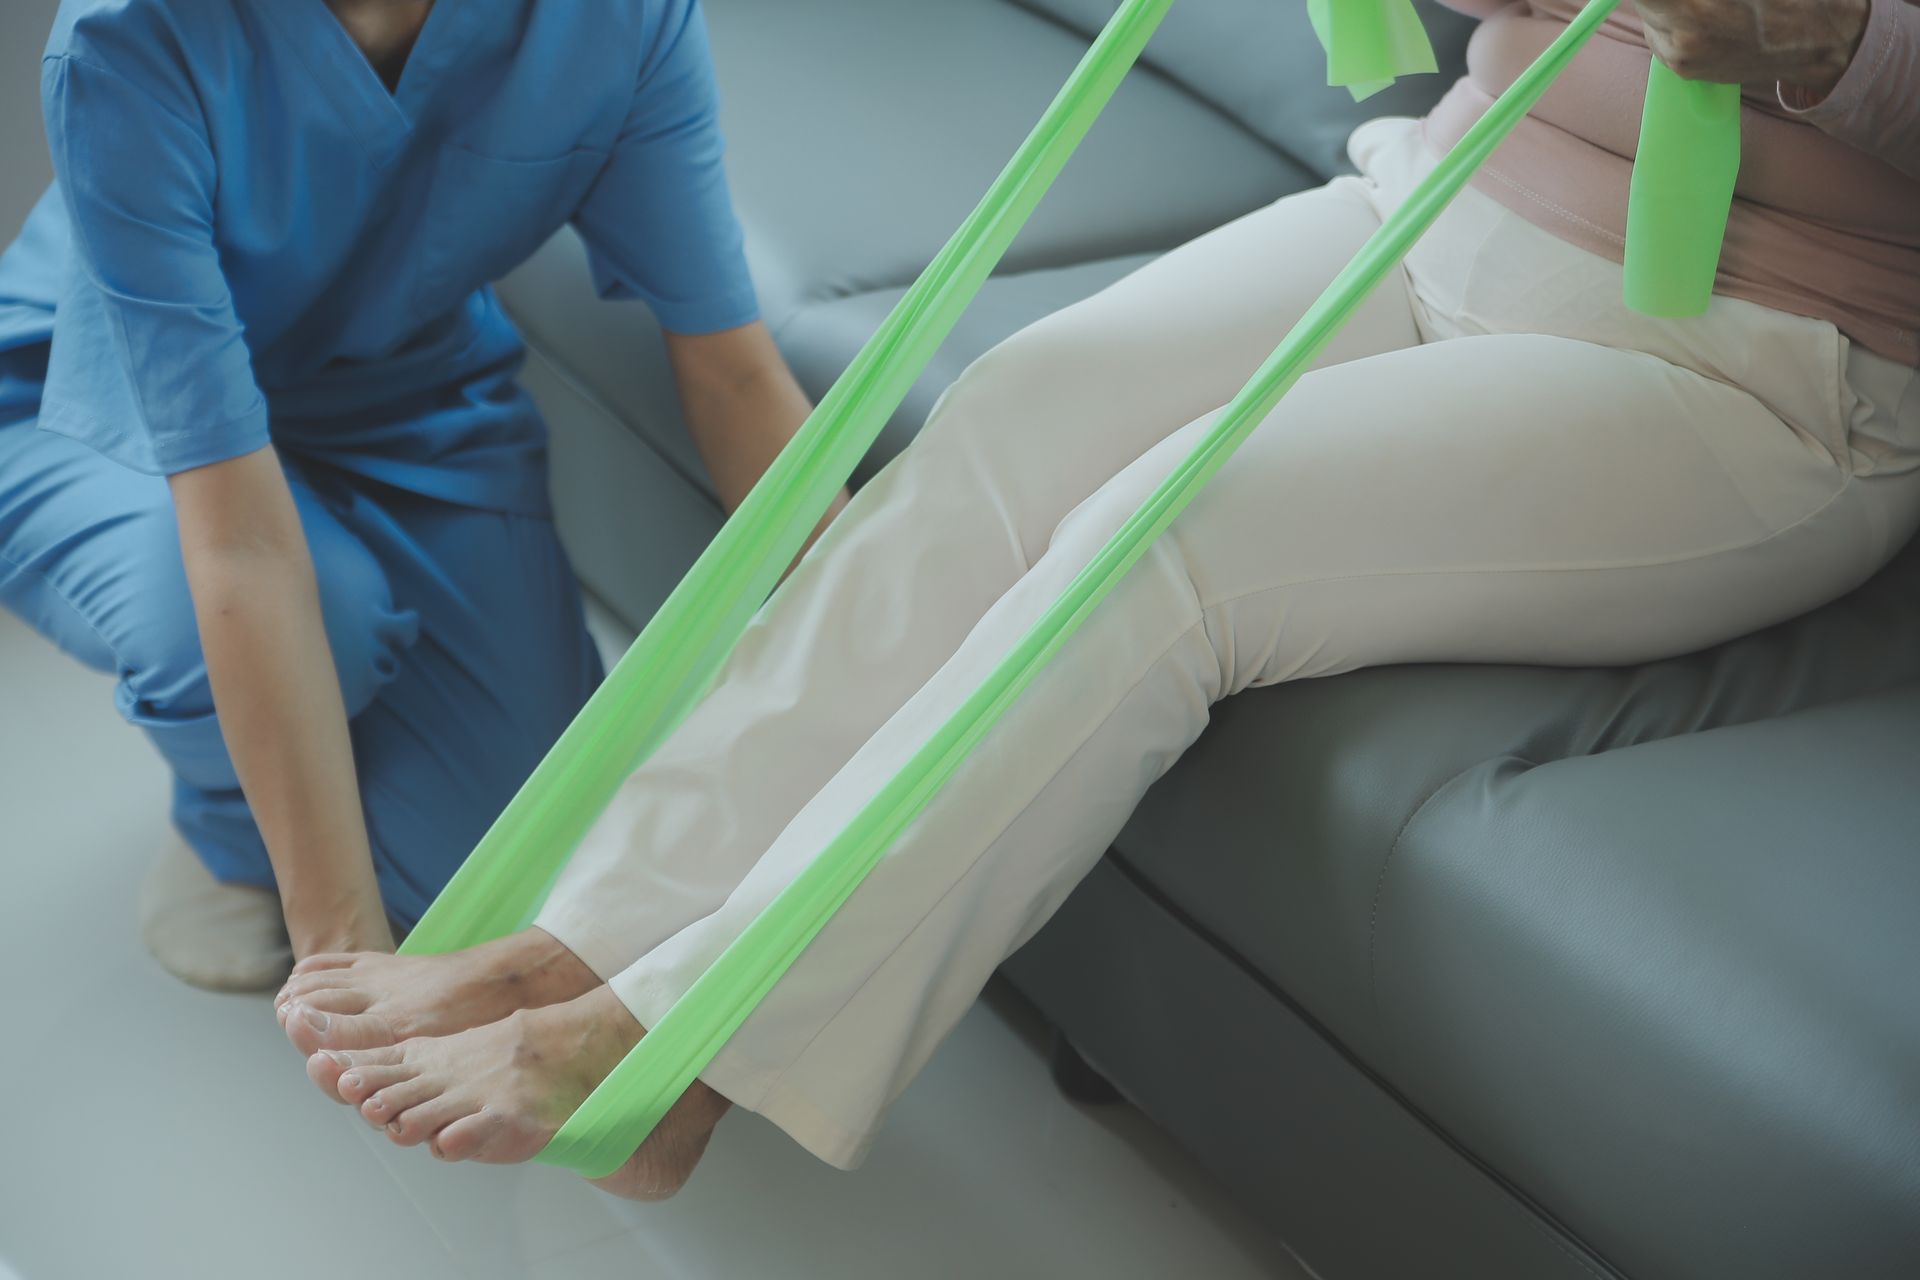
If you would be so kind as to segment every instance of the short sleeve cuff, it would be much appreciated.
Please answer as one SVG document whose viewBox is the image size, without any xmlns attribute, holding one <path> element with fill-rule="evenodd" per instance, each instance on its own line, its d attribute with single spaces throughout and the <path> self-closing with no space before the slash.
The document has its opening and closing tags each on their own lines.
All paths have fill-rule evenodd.
<svg viewBox="0 0 1920 1280">
<path fill-rule="evenodd" d="M 599 296 L 611 300 L 638 300 L 648 306 L 663 329 L 676 334 L 694 336 L 719 332 L 747 325 L 762 317 L 756 291 L 749 285 L 698 299 L 684 300 L 666 299 L 632 286 L 613 273 L 596 269 Z"/>
<path fill-rule="evenodd" d="M 1777 85 L 1777 96 L 1782 108 L 1792 116 L 1835 136 L 1847 140 L 1850 128 L 1871 117 L 1875 96 L 1902 90 L 1888 84 L 1881 72 L 1898 61 L 1896 55 L 1905 48 L 1910 62 L 1916 47 L 1920 47 L 1920 10 L 1902 0 L 1870 0 L 1866 28 L 1851 63 L 1826 98 L 1812 102 L 1804 90 L 1785 84 Z"/>
<path fill-rule="evenodd" d="M 95 450 L 110 461 L 144 475 L 169 476 L 250 454 L 271 443 L 268 409 L 263 398 L 239 418 L 182 432 L 137 432 L 107 421 L 95 409 L 50 394 L 41 404 L 38 427 L 66 437 Z"/>
</svg>

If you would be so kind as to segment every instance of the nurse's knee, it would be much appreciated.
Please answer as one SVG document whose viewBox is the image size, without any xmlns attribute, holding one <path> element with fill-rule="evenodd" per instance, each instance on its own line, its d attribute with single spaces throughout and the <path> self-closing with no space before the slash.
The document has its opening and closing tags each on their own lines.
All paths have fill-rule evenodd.
<svg viewBox="0 0 1920 1280">
<path fill-rule="evenodd" d="M 123 558 L 114 579 L 123 586 L 90 620 L 109 645 L 118 664 L 126 713 L 142 720 L 180 720 L 212 715 L 214 708 L 195 610 L 170 504 L 123 515 L 118 542 Z M 386 576 L 369 551 L 337 530 L 326 530 L 309 539 L 324 627 L 349 716 L 360 712 L 397 671 L 400 657 L 417 636 L 414 616 L 396 609 Z"/>
<path fill-rule="evenodd" d="M 195 612 L 179 546 L 177 528 L 170 505 L 157 505 L 119 517 L 116 544 L 121 550 L 112 580 L 120 585 L 112 600 L 102 599 L 92 622 L 112 651 L 119 668 L 123 711 L 132 718 L 147 720 L 181 720 L 211 715 L 213 707 Z"/>
<path fill-rule="evenodd" d="M 315 538 L 310 541 L 324 627 L 348 715 L 354 716 L 371 704 L 380 689 L 397 675 L 402 655 L 418 636 L 415 616 L 396 608 L 387 575 L 369 551 L 351 540 L 342 538 Z"/>
</svg>

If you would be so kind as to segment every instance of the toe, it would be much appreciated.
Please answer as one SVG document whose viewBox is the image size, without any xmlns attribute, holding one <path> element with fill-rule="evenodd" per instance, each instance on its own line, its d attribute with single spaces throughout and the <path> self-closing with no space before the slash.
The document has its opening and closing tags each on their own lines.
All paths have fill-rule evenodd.
<svg viewBox="0 0 1920 1280">
<path fill-rule="evenodd" d="M 398 1145 L 411 1147 L 430 1140 L 448 1125 L 477 1111 L 479 1107 L 468 1099 L 437 1093 L 425 1101 L 408 1109 L 386 1126 L 387 1135 Z"/>
<path fill-rule="evenodd" d="M 346 1069 L 366 1069 L 399 1066 L 408 1064 L 407 1052 L 402 1046 L 381 1046 L 366 1049 L 345 1051 L 327 1051 L 327 1056 L 338 1059 Z M 418 1063 L 413 1065 L 417 1074 Z"/>
<path fill-rule="evenodd" d="M 285 983 L 275 997 L 274 1003 L 277 1010 L 283 1010 L 290 1004 L 323 991 L 351 986 L 351 970 L 333 969 L 293 976 Z"/>
<path fill-rule="evenodd" d="M 429 1147 L 434 1157 L 446 1161 L 461 1161 L 486 1158 L 486 1150 L 504 1125 L 499 1113 L 483 1109 L 447 1124 L 430 1142 Z"/>
<path fill-rule="evenodd" d="M 359 957 L 353 953 L 329 953 L 307 957 L 293 967 L 292 974 L 296 977 L 321 971 L 347 968 L 352 966 Z"/>
<path fill-rule="evenodd" d="M 327 1048 L 353 1050 L 392 1047 L 409 1037 L 387 1017 L 379 1014 L 325 1013 L 329 1024 L 319 1033 Z"/>
<path fill-rule="evenodd" d="M 309 1053 L 325 1050 L 352 1050 L 395 1045 L 403 1038 L 385 1017 L 377 1014 L 332 1012 L 303 1001 L 291 1002 L 284 1024 L 287 1034 L 296 1046 Z"/>
<path fill-rule="evenodd" d="M 335 1090 L 341 1100 L 358 1107 L 381 1090 L 411 1080 L 418 1074 L 416 1067 L 403 1063 L 384 1065 L 361 1065 L 356 1063 L 339 1075 Z"/>
<path fill-rule="evenodd" d="M 309 1055 L 307 1062 L 307 1073 L 315 1085 L 330 1098 L 336 1101 L 345 1101 L 340 1091 L 343 1075 L 396 1066 L 402 1062 L 402 1051 L 394 1047 L 350 1052 L 334 1050 L 322 1050 Z"/>
<path fill-rule="evenodd" d="M 365 1012 L 372 1003 L 373 997 L 368 992 L 355 988 L 343 987 L 317 990 L 300 998 L 298 1003 L 308 1009 L 329 1014 L 357 1015 Z"/>
<path fill-rule="evenodd" d="M 361 1115 L 370 1124 L 378 1128 L 384 1128 L 410 1109 L 428 1101 L 440 1091 L 440 1082 L 415 1076 L 402 1082 L 388 1085 L 364 1100 L 360 1106 Z"/>
<path fill-rule="evenodd" d="M 289 1039 L 298 1050 L 311 1055 L 329 1047 L 323 1037 L 331 1025 L 332 1016 L 324 1011 L 309 1008 L 302 1000 L 294 1000 L 285 1004 L 280 1022 Z"/>
<path fill-rule="evenodd" d="M 311 1081 L 329 1098 L 339 1100 L 338 1086 L 341 1076 L 351 1065 L 344 1054 L 320 1052 L 309 1055 L 305 1069 Z"/>
</svg>

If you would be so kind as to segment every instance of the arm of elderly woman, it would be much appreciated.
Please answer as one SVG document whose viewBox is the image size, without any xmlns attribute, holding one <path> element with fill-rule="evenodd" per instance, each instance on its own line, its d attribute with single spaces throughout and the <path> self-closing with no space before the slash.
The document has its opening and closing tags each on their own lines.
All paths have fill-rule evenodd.
<svg viewBox="0 0 1920 1280">
<path fill-rule="evenodd" d="M 1781 104 L 1807 122 L 1908 174 L 1920 177 L 1920 8 L 1909 0 L 1636 0 L 1651 48 L 1682 76 L 1726 83 L 1778 83 Z"/>
</svg>

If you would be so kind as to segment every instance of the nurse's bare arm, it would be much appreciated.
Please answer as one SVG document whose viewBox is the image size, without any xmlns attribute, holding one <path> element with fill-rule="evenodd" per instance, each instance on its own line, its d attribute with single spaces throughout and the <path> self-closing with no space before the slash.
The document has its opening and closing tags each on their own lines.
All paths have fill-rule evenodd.
<svg viewBox="0 0 1920 1280">
<path fill-rule="evenodd" d="M 683 409 L 697 447 L 727 511 L 734 510 L 809 414 L 811 405 L 762 321 L 701 336 L 667 333 L 666 342 Z M 843 491 L 821 525 L 830 522 L 847 501 Z"/>
<path fill-rule="evenodd" d="M 241 457 L 175 475 L 170 480 L 184 559 L 219 721 L 245 795 L 270 853 L 295 953 L 301 957 L 331 951 L 391 950 L 393 945 L 375 880 L 343 702 L 323 624 L 314 568 L 297 511 L 274 450 L 269 446 Z"/>
</svg>

